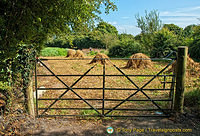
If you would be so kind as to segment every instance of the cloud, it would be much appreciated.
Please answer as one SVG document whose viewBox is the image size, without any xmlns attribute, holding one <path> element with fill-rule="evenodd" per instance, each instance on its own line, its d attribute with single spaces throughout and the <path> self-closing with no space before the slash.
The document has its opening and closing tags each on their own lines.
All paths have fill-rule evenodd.
<svg viewBox="0 0 200 136">
<path fill-rule="evenodd" d="M 137 34 L 141 33 L 141 30 L 137 27 L 133 25 L 117 25 L 115 26 L 119 32 L 120 33 L 125 33 L 135 35 L 139 35 Z"/>
<path fill-rule="evenodd" d="M 199 11 L 200 10 L 200 6 L 194 6 L 196 7 L 192 7 L 180 8 L 179 9 L 180 13 L 181 11 L 184 12 L 186 11 L 189 12 L 193 11 L 191 12 L 195 11 Z"/>
<path fill-rule="evenodd" d="M 166 11 L 160 12 L 160 16 L 164 24 L 165 23 L 173 23 L 180 26 L 180 27 L 184 27 L 191 24 L 198 24 L 199 22 L 197 18 L 199 18 L 200 16 L 199 14 L 200 10 L 200 6 L 195 6 L 197 7 L 193 7 L 179 8 L 175 9 L 177 10 L 171 11 Z"/>
<path fill-rule="evenodd" d="M 115 21 L 111 22 L 107 22 L 112 25 L 116 25 L 119 24 Z"/>
</svg>

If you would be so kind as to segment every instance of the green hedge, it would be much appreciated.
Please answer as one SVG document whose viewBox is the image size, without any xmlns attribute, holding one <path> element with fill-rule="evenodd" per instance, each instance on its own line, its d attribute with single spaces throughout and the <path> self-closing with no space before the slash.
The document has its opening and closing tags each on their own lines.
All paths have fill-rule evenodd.
<svg viewBox="0 0 200 136">
<path fill-rule="evenodd" d="M 128 57 L 132 55 L 132 54 L 139 53 L 145 53 L 145 50 L 143 46 L 142 48 L 142 45 L 135 41 L 129 41 L 127 42 L 120 42 L 120 44 L 110 47 L 109 50 L 108 56 L 113 57 Z"/>
<path fill-rule="evenodd" d="M 45 57 L 48 56 L 66 56 L 67 54 L 67 49 L 63 48 L 49 47 L 45 48 L 41 51 L 41 56 Z"/>
</svg>

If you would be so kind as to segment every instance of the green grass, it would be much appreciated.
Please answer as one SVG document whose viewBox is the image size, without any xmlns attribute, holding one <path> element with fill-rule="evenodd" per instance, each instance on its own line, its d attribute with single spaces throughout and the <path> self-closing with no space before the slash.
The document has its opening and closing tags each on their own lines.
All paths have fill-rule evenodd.
<svg viewBox="0 0 200 136">
<path fill-rule="evenodd" d="M 200 109 L 200 88 L 196 88 L 198 89 L 194 89 L 193 91 L 189 91 L 184 94 L 185 96 L 184 95 L 185 99 L 184 97 L 185 101 L 184 99 L 184 104 L 189 107 L 199 107 Z"/>
<path fill-rule="evenodd" d="M 44 48 L 41 52 L 41 56 L 45 57 L 50 56 L 66 56 L 67 54 L 67 49 L 62 48 L 50 47 L 46 47 L 48 48 Z"/>
<path fill-rule="evenodd" d="M 98 113 L 94 110 L 82 110 L 80 114 L 81 115 L 98 115 Z"/>
</svg>

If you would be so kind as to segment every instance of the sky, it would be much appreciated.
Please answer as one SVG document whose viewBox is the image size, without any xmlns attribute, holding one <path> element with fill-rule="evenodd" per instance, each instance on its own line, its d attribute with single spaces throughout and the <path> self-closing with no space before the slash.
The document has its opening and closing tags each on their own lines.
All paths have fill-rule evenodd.
<svg viewBox="0 0 200 136">
<path fill-rule="evenodd" d="M 109 23 L 116 27 L 120 34 L 121 33 L 125 33 L 129 34 L 136 35 L 140 33 L 140 29 L 138 28 L 137 27 L 137 22 L 134 15 L 138 14 L 141 16 L 145 16 L 145 11 L 146 9 L 148 13 L 149 12 L 153 10 L 157 10 L 159 13 L 162 24 L 170 24 L 172 23 L 179 26 L 183 28 L 189 25 L 194 24 L 200 24 L 200 20 L 196 19 L 200 17 L 200 0 L 113 0 L 117 6 L 119 10 L 112 12 L 112 11 L 107 15 L 103 14 L 100 16 L 104 21 Z"/>
</svg>

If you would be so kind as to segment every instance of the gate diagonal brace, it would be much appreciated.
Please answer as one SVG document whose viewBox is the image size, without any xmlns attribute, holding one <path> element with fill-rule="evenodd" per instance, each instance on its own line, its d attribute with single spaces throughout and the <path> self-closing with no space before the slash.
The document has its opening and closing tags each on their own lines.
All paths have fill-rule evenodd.
<svg viewBox="0 0 200 136">
<path fill-rule="evenodd" d="M 96 64 L 89 69 L 77 80 L 73 83 L 74 84 L 69 87 L 65 82 L 64 82 L 52 71 L 40 60 L 38 58 L 38 60 L 50 73 L 54 76 L 64 85 L 68 88 L 67 90 L 58 97 L 58 99 L 56 99 L 51 105 L 50 104 L 48 108 L 43 111 L 41 115 L 42 115 L 46 112 L 63 96 L 70 90 L 77 96 L 82 100 L 89 106 L 93 109 L 100 115 L 102 115 L 98 110 L 91 105 L 83 98 L 75 92 L 72 88 L 72 87 L 78 83 L 82 78 L 94 68 L 97 64 Z"/>
<path fill-rule="evenodd" d="M 111 62 L 110 63 L 121 73 L 135 86 L 138 90 L 125 99 L 120 103 L 117 105 L 112 109 L 105 113 L 105 116 L 114 110 L 125 102 L 129 99 L 135 95 L 140 91 L 142 92 L 144 96 L 148 98 L 155 106 L 165 114 L 168 115 L 157 103 L 153 100 L 143 91 L 142 91 L 144 88 L 145 87 L 150 83 L 157 77 L 172 64 L 175 60 L 174 60 L 171 62 L 164 68 L 159 72 L 151 79 L 144 85 L 140 88 L 126 75 L 123 71 L 114 64 Z"/>
</svg>

